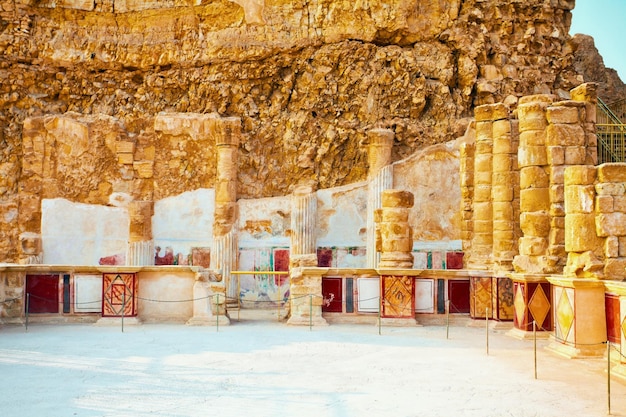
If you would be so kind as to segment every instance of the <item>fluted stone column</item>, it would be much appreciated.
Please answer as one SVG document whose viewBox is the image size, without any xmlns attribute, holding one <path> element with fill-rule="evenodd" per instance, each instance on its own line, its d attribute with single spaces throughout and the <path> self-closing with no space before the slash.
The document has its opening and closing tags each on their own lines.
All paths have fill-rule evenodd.
<svg viewBox="0 0 626 417">
<path fill-rule="evenodd" d="M 229 301 L 235 301 L 239 296 L 236 283 L 231 278 L 230 272 L 236 267 L 238 250 L 236 230 L 237 208 L 237 171 L 238 149 L 241 133 L 241 120 L 237 117 L 229 117 L 215 120 L 211 127 L 212 133 L 216 140 L 217 154 L 217 166 L 215 190 L 215 216 L 213 228 L 214 239 L 211 259 L 212 269 L 220 271 L 226 286 L 226 296 Z"/>
<path fill-rule="evenodd" d="M 154 265 L 155 255 L 154 244 L 152 238 L 152 217 L 154 213 L 154 201 L 131 201 L 128 207 L 130 220 L 130 231 L 128 252 L 126 260 L 127 265 L 143 266 L 146 265 Z"/>
<path fill-rule="evenodd" d="M 381 207 L 381 192 L 385 190 L 393 187 L 393 170 L 390 164 L 394 137 L 394 132 L 389 129 L 373 129 L 368 132 L 368 140 L 367 144 L 369 169 L 368 174 L 368 197 L 367 220 L 367 238 L 366 247 L 368 268 L 377 268 L 380 259 L 380 255 L 376 249 L 376 229 L 374 212 Z"/>
<path fill-rule="evenodd" d="M 316 229 L 317 219 L 317 196 L 310 186 L 302 186 L 295 189 L 291 202 L 291 239 L 290 262 L 290 317 L 287 324 L 296 325 L 326 325 L 327 323 L 322 316 L 322 275 L 314 273 L 304 273 L 307 267 L 317 267 Z"/>
</svg>

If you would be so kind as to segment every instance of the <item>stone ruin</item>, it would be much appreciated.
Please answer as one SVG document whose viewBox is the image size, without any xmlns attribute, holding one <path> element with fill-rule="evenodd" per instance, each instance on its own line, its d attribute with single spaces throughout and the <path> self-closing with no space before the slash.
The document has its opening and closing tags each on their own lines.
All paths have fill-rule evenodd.
<svg viewBox="0 0 626 417">
<path fill-rule="evenodd" d="M 103 273 L 112 283 L 124 268 L 124 289 L 159 294 L 172 291 L 195 302 L 168 312 L 137 302 L 138 315 L 158 319 L 172 315 L 191 324 L 228 323 L 227 300 L 279 299 L 290 292 L 290 324 L 323 324 L 324 285 L 333 283 L 353 296 L 377 288 L 385 299 L 402 299 L 400 306 L 380 301 L 377 307 L 385 319 L 415 322 L 417 312 L 443 314 L 446 297 L 471 317 L 509 321 L 523 338 L 533 320 L 575 347 L 568 355 L 598 354 L 582 347 L 607 337 L 623 341 L 623 332 L 592 311 L 603 302 L 613 323 L 622 323 L 626 251 L 624 168 L 621 164 L 597 165 L 595 124 L 596 98 L 626 91 L 616 76 L 602 67 L 605 81 L 597 85 L 581 54 L 591 54 L 587 40 L 568 36 L 573 0 L 406 2 L 345 2 L 318 0 L 285 4 L 251 0 L 89 0 L 39 1 L 19 0 L 0 4 L 0 251 L 3 263 L 0 297 L 18 301 L 0 308 L 0 318 L 21 319 L 29 274 L 69 271 L 56 276 L 62 287 L 87 288 Z M 269 270 L 286 273 L 257 285 L 235 279 L 237 269 Z M 349 312 L 346 294 L 341 313 L 372 314 L 365 300 L 354 301 Z M 595 321 L 580 326 L 571 310 L 573 303 Z M 69 314 L 81 313 L 78 304 L 68 307 Z"/>
</svg>

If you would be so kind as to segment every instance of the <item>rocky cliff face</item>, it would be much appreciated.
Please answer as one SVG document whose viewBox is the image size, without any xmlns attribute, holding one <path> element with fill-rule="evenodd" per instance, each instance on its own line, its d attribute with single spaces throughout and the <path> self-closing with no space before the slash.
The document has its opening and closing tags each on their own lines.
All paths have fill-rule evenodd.
<svg viewBox="0 0 626 417">
<path fill-rule="evenodd" d="M 575 49 L 575 53 L 574 66 L 577 72 L 584 78 L 585 82 L 594 82 L 598 83 L 598 96 L 603 99 L 605 103 L 610 104 L 626 97 L 626 86 L 620 78 L 615 70 L 610 68 L 606 68 L 602 57 L 595 46 L 593 37 L 587 35 L 577 34 L 571 38 L 571 43 Z"/>
<path fill-rule="evenodd" d="M 0 5 L 0 199 L 0 235 L 5 253 L 12 260 L 17 236 L 13 222 L 37 224 L 37 214 L 28 215 L 36 193 L 104 204 L 121 191 L 140 201 L 159 199 L 198 187 L 212 187 L 214 179 L 196 156 L 200 145 L 183 136 L 169 136 L 155 129 L 155 118 L 161 111 L 241 117 L 245 139 L 239 145 L 238 196 L 244 198 L 283 195 L 302 182 L 326 189 L 366 178 L 365 132 L 379 126 L 395 131 L 394 161 L 408 156 L 421 147 L 454 139 L 462 133 L 475 105 L 503 101 L 515 107 L 518 98 L 526 94 L 556 92 L 566 96 L 569 89 L 583 81 L 568 33 L 574 0 L 397 0 L 391 1 L 289 0 L 4 0 Z M 56 134 L 57 116 L 70 112 L 66 119 L 77 120 L 93 143 L 76 150 L 72 141 Z M 36 126 L 25 135 L 25 119 Z M 37 170 L 22 161 L 37 160 Z M 195 178 L 201 170 L 202 182 Z"/>
</svg>

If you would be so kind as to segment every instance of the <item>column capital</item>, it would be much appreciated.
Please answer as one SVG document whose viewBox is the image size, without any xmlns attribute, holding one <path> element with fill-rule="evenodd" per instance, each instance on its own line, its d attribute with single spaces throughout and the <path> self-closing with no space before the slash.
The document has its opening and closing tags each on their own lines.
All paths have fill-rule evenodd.
<svg viewBox="0 0 626 417">
<path fill-rule="evenodd" d="M 238 147 L 239 145 L 241 134 L 241 119 L 238 117 L 227 117 L 225 118 L 220 118 L 215 120 L 211 129 L 216 141 L 216 145 L 219 147 L 226 146 Z"/>
</svg>

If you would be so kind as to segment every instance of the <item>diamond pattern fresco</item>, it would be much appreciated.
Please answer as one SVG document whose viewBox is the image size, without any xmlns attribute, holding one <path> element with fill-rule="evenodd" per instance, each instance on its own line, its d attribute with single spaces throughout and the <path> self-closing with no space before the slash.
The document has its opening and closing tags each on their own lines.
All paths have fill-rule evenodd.
<svg viewBox="0 0 626 417">
<path fill-rule="evenodd" d="M 414 281 L 412 277 L 407 277 L 387 276 L 383 278 L 383 291 L 384 296 L 383 305 L 383 317 L 411 317 L 414 315 L 413 300 L 413 283 Z"/>
<path fill-rule="evenodd" d="M 524 297 L 523 285 L 517 285 L 516 288 L 514 300 L 514 306 L 516 317 L 517 323 L 520 328 L 523 328 L 526 324 L 525 314 L 526 312 L 526 303 Z"/>
<path fill-rule="evenodd" d="M 537 285 L 533 294 L 529 302 L 528 308 L 533 318 L 536 323 L 538 328 L 545 327 L 544 324 L 550 310 L 550 303 L 549 299 L 546 295 L 544 290 L 541 285 Z"/>
<path fill-rule="evenodd" d="M 557 304 L 557 322 L 559 326 L 562 340 L 567 340 L 574 320 L 574 310 L 571 302 L 567 292 L 564 288 L 560 294 L 559 300 Z"/>
</svg>

